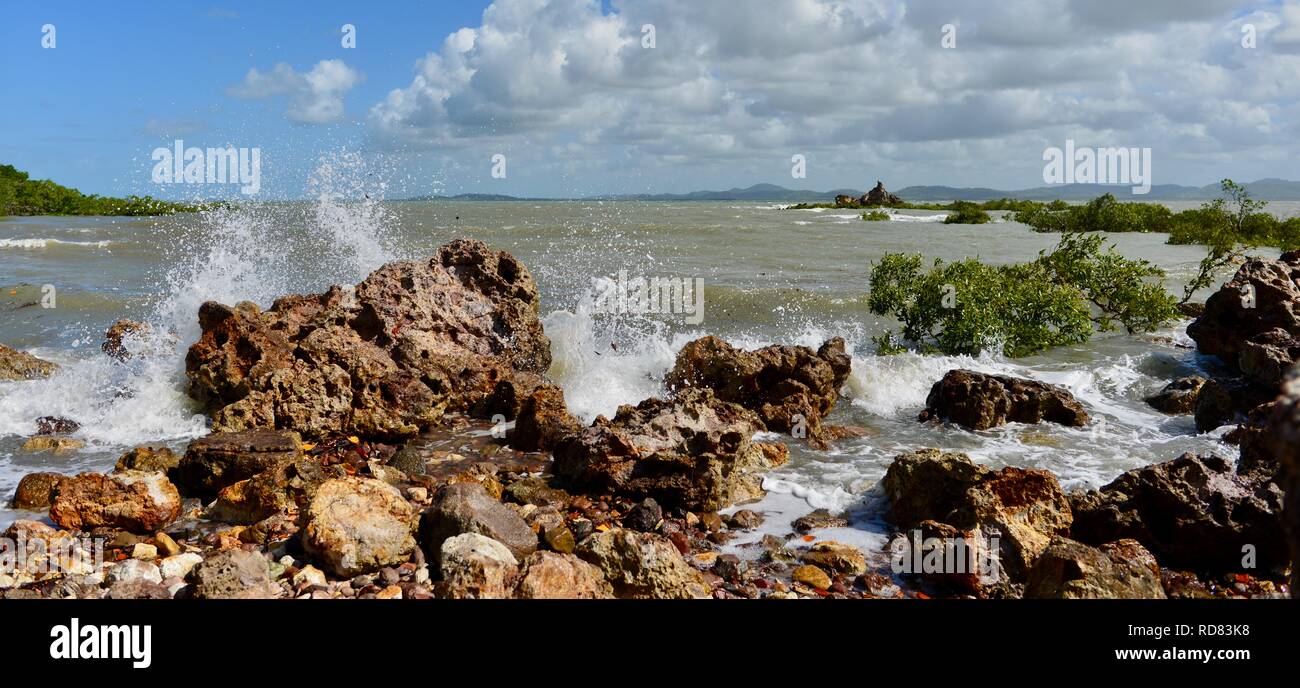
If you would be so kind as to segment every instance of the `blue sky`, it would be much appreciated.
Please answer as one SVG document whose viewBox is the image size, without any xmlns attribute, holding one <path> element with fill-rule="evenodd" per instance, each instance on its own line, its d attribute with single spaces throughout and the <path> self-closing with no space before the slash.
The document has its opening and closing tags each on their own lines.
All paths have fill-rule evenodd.
<svg viewBox="0 0 1300 688">
<path fill-rule="evenodd" d="M 696 0 L 499 0 L 489 2 L 6 3 L 0 10 L 0 161 L 88 192 L 185 198 L 213 189 L 152 184 L 150 151 L 183 138 L 187 145 L 261 148 L 264 198 L 302 198 L 323 164 L 347 152 L 388 185 L 386 196 L 473 192 L 552 196 L 726 188 L 764 182 L 811 189 L 929 184 L 1021 188 L 1041 185 L 1042 152 L 1072 139 L 1082 146 L 1151 147 L 1156 183 L 1208 184 L 1223 178 L 1300 177 L 1300 0 L 919 0 L 749 0 L 745 6 Z M 357 27 L 356 49 L 339 44 L 344 23 Z M 57 48 L 41 48 L 44 24 L 55 25 Z M 807 177 L 791 177 L 793 154 L 807 158 Z M 496 153 L 509 161 L 504 180 L 490 175 Z M 941 45 L 945 27 L 954 27 L 955 45 Z M 647 46 L 645 26 L 652 26 L 656 43 Z"/>
</svg>

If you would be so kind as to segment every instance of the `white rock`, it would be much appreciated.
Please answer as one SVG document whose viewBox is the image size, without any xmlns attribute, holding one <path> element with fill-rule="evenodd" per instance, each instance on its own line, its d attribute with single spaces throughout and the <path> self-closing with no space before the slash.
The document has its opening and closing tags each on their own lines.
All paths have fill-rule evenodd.
<svg viewBox="0 0 1300 688">
<path fill-rule="evenodd" d="M 194 567 L 203 560 L 202 556 L 196 553 L 183 553 L 163 559 L 160 563 L 161 574 L 166 578 L 185 578 Z"/>
<path fill-rule="evenodd" d="M 158 566 L 152 563 L 136 559 L 128 559 L 111 568 L 106 577 L 106 582 L 110 585 L 120 582 L 143 580 L 157 583 L 161 583 L 163 577 Z"/>
<path fill-rule="evenodd" d="M 308 565 L 295 574 L 292 579 L 292 583 L 296 587 L 303 584 L 304 582 L 321 586 L 327 585 L 326 576 L 321 570 L 313 566 Z"/>
<path fill-rule="evenodd" d="M 155 545 L 144 543 L 138 543 L 134 545 L 131 556 L 132 558 L 137 559 L 149 560 L 156 559 L 158 555 L 158 551 Z"/>
</svg>

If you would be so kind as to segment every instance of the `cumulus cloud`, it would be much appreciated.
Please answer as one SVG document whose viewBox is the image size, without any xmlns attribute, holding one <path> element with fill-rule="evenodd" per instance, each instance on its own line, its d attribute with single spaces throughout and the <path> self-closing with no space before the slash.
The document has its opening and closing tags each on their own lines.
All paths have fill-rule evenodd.
<svg viewBox="0 0 1300 688">
<path fill-rule="evenodd" d="M 289 101 L 286 117 L 293 121 L 306 124 L 326 124 L 341 121 L 344 115 L 344 96 L 361 81 L 363 76 L 340 60 L 321 60 L 309 71 L 300 73 L 287 64 L 279 63 L 269 72 L 264 73 L 254 68 L 249 70 L 242 82 L 229 88 L 228 93 L 234 97 L 244 99 L 263 99 L 287 96 Z"/>
<path fill-rule="evenodd" d="M 1170 171 L 1220 163 L 1227 154 L 1259 149 L 1261 158 L 1276 155 L 1280 135 L 1295 130 L 1300 88 L 1297 57 L 1283 48 L 1300 40 L 1300 2 L 1243 4 L 1240 0 L 1014 0 L 975 3 L 970 0 L 752 0 L 742 5 L 692 0 L 496 0 L 476 25 L 455 31 L 417 62 L 411 82 L 393 89 L 368 111 L 373 135 L 389 146 L 445 152 L 510 148 L 531 151 L 541 165 L 552 155 L 581 156 L 606 169 L 633 158 L 640 169 L 690 163 L 696 171 L 780 169 L 795 151 L 809 155 L 812 169 L 855 175 L 866 164 L 961 173 L 960 159 L 993 156 L 970 166 L 972 177 L 1021 174 L 1040 165 L 1042 147 L 1074 138 L 1082 145 L 1152 146 Z M 1241 24 L 1249 19 L 1274 32 L 1253 51 L 1240 46 Z M 940 43 L 946 23 L 957 28 L 957 48 L 945 50 Z M 653 26 L 654 48 L 643 43 L 648 26 Z"/>
</svg>

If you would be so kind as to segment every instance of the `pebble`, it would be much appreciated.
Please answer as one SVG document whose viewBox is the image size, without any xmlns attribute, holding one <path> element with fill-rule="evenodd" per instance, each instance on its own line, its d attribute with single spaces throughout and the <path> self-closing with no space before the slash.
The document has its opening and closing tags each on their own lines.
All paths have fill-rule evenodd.
<svg viewBox="0 0 1300 688">
<path fill-rule="evenodd" d="M 294 586 L 297 587 L 306 584 L 314 586 L 323 586 L 327 585 L 326 576 L 322 571 L 311 565 L 308 565 L 297 572 L 291 579 Z"/>
<path fill-rule="evenodd" d="M 407 489 L 407 495 L 408 499 L 414 502 L 422 503 L 428 501 L 428 489 L 424 487 L 411 487 Z"/>
<path fill-rule="evenodd" d="M 159 564 L 159 566 L 162 576 L 166 578 L 185 578 L 194 567 L 203 560 L 202 556 L 196 553 L 185 553 L 164 558 Z"/>
<path fill-rule="evenodd" d="M 131 556 L 133 559 L 152 560 L 158 558 L 158 550 L 156 546 L 143 543 L 138 543 L 133 547 Z"/>
<path fill-rule="evenodd" d="M 403 595 L 401 587 L 394 584 L 386 587 L 375 595 L 377 599 L 402 599 Z"/>
<path fill-rule="evenodd" d="M 155 533 L 154 538 L 158 551 L 165 556 L 174 556 L 181 553 L 182 549 L 175 540 L 162 531 Z"/>
<path fill-rule="evenodd" d="M 832 582 L 828 574 L 819 567 L 810 565 L 803 565 L 795 568 L 792 573 L 792 579 L 796 582 L 803 583 L 813 588 L 823 590 L 830 588 Z"/>
</svg>

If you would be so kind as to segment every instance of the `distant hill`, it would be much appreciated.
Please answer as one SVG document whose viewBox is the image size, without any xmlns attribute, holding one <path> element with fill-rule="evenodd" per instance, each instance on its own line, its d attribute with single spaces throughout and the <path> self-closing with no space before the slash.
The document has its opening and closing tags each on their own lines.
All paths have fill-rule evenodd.
<svg viewBox="0 0 1300 688">
<path fill-rule="evenodd" d="M 1053 200 L 1082 201 L 1091 199 L 1108 192 L 1123 200 L 1205 200 L 1219 197 L 1219 185 L 1215 183 L 1199 187 L 1168 184 L 1152 186 L 1149 194 L 1133 195 L 1130 185 L 1073 184 L 1038 187 L 1019 190 L 1000 190 L 983 187 L 913 186 L 891 191 L 906 201 L 918 202 L 964 200 L 979 201 L 1006 198 L 1030 200 Z M 840 194 L 861 196 L 866 189 L 838 189 L 819 191 L 791 189 L 773 184 L 756 184 L 746 188 L 734 188 L 723 191 L 697 191 L 686 193 L 600 195 L 573 199 L 522 198 L 496 194 L 462 194 L 454 196 L 426 196 L 404 200 L 517 201 L 564 200 L 666 201 L 758 201 L 800 203 L 830 201 Z M 1300 182 L 1271 178 L 1252 182 L 1246 185 L 1254 199 L 1268 201 L 1300 201 Z"/>
</svg>

